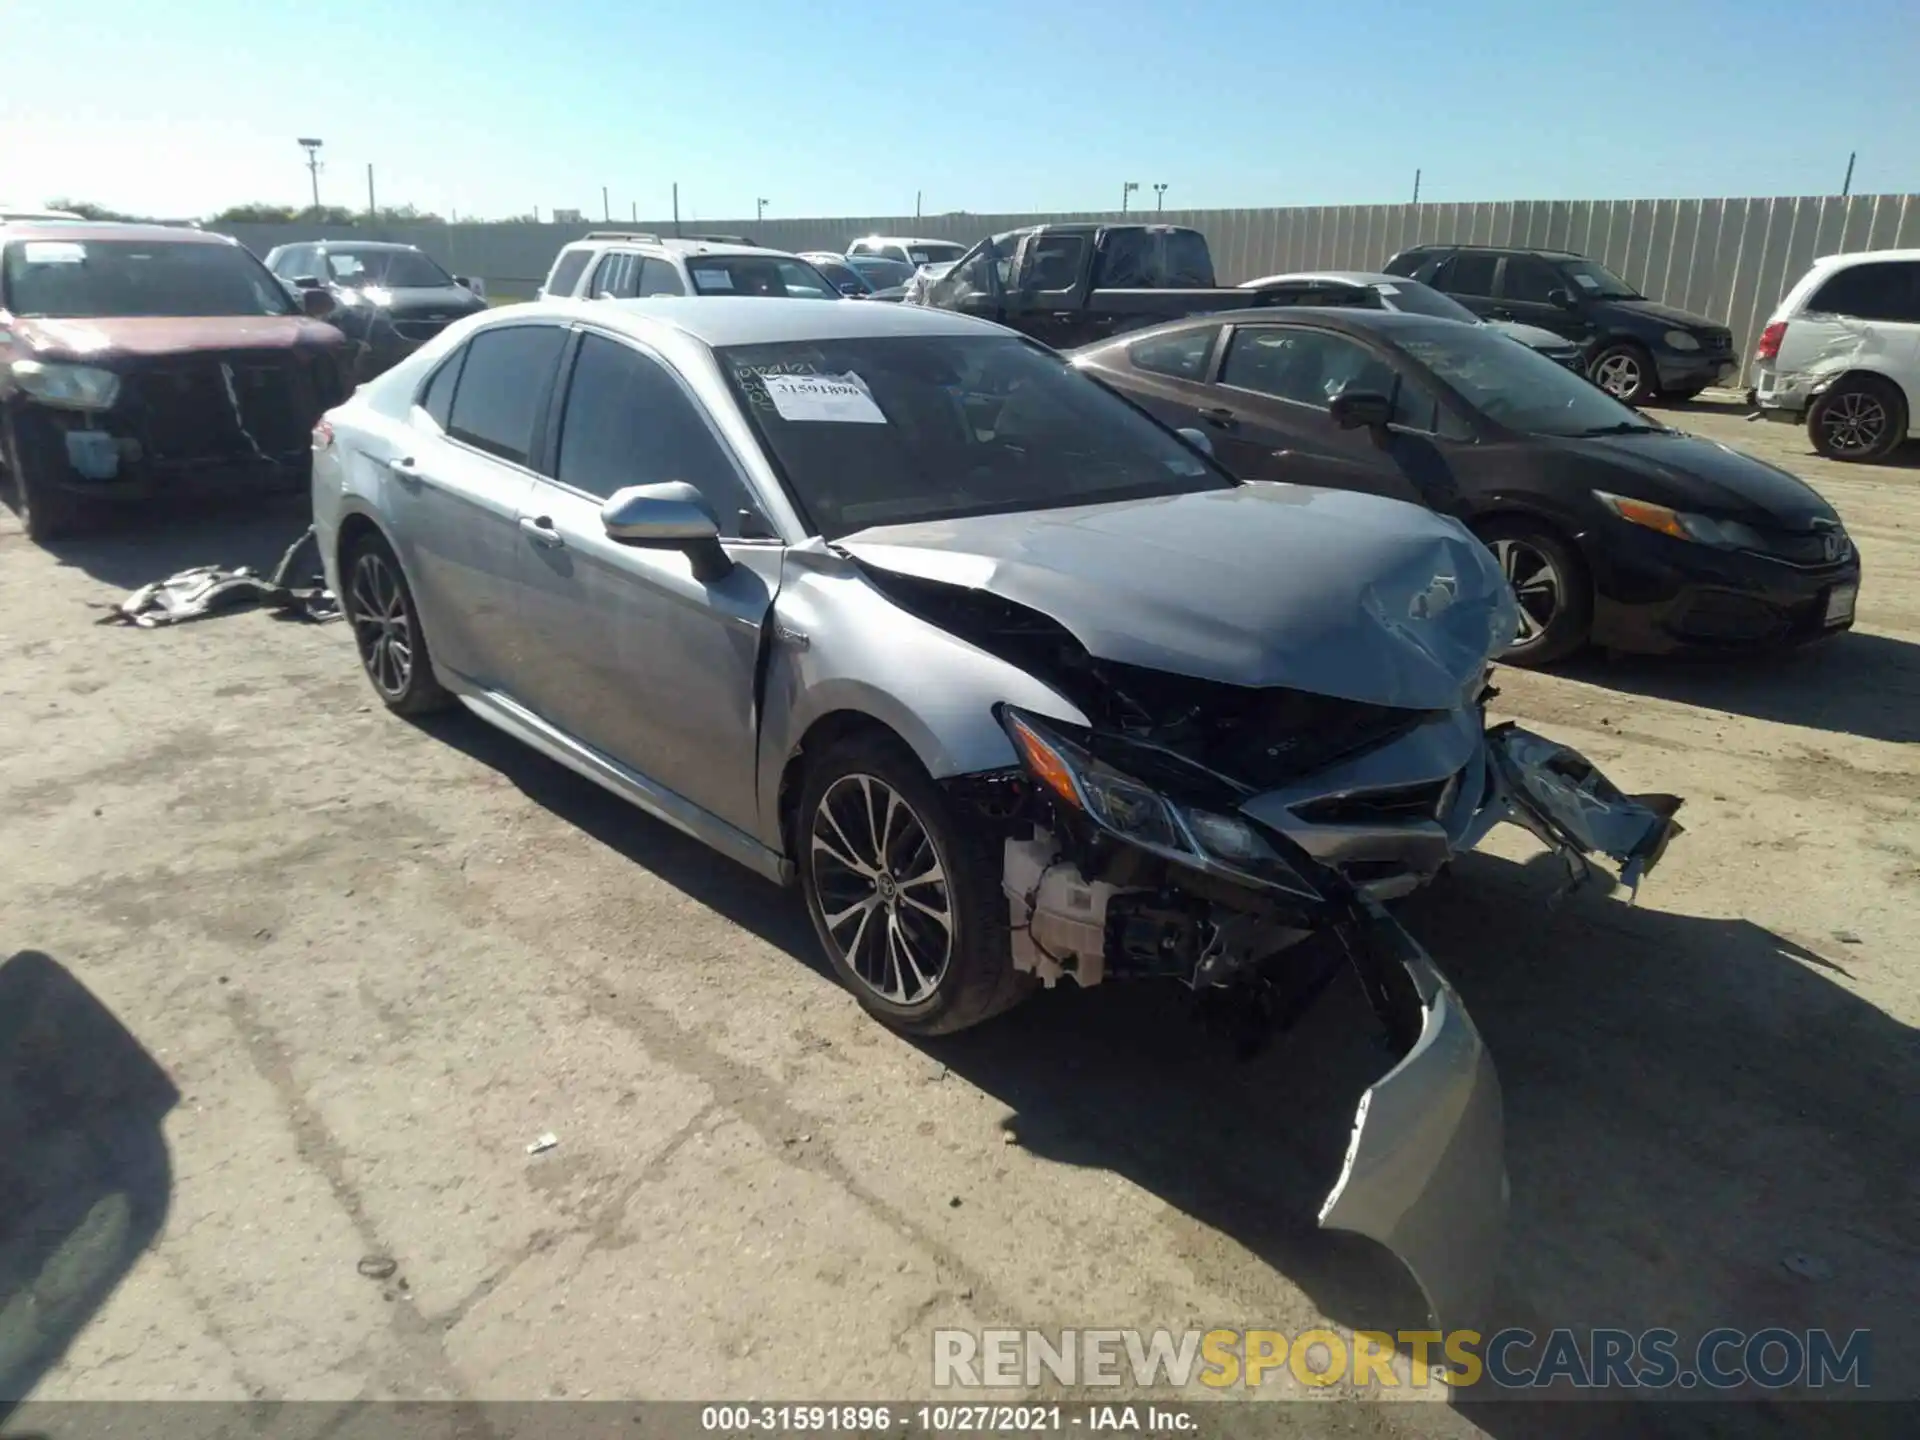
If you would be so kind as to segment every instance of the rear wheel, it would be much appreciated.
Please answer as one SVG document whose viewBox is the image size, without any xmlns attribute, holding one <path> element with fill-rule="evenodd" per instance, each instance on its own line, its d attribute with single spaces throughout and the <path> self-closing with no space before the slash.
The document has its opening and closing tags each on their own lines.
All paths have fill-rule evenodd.
<svg viewBox="0 0 1920 1440">
<path fill-rule="evenodd" d="M 1888 455 L 1905 437 L 1908 419 L 1904 397 L 1896 386 L 1878 376 L 1858 376 L 1841 379 L 1809 408 L 1808 425 L 1811 441 L 1821 456 L 1844 461 L 1873 461 Z"/>
<path fill-rule="evenodd" d="M 351 626 L 364 670 L 385 706 L 396 713 L 413 717 L 446 707 L 453 697 L 436 680 L 418 612 L 397 559 L 382 537 L 369 533 L 354 541 L 343 558 L 343 610 Z"/>
<path fill-rule="evenodd" d="M 1633 406 L 1643 405 L 1652 400 L 1656 389 L 1657 375 L 1650 355 L 1639 346 L 1630 342 L 1615 342 L 1604 347 L 1594 356 L 1589 366 L 1589 377 L 1601 388 L 1618 400 Z"/>
<path fill-rule="evenodd" d="M 13 506 L 27 536 L 37 544 L 68 537 L 81 531 L 87 516 L 83 501 L 56 486 L 53 479 L 60 456 L 52 451 L 37 425 L 23 424 L 11 412 L 5 417 L 4 432 L 5 463 L 13 490 Z"/>
<path fill-rule="evenodd" d="M 1507 663 L 1523 667 L 1545 666 L 1568 656 L 1585 646 L 1592 626 L 1593 586 L 1575 547 L 1543 523 L 1520 517 L 1501 517 L 1487 522 L 1477 529 L 1513 589 L 1521 618 L 1513 644 L 1499 657 Z"/>
<path fill-rule="evenodd" d="M 998 850 L 991 837 L 960 823 L 947 797 L 904 746 L 890 737 L 868 732 L 839 741 L 808 763 L 793 836 L 801 882 L 815 930 L 838 976 L 866 1009 L 890 1027 L 909 1034 L 933 1035 L 966 1029 L 1017 1003 L 1031 987 L 1031 977 L 1013 968 Z"/>
</svg>

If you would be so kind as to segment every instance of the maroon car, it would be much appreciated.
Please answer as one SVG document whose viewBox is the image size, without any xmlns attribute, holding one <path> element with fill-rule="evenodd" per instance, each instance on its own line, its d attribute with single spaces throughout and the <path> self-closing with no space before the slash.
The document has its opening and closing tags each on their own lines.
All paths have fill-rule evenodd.
<svg viewBox="0 0 1920 1440">
<path fill-rule="evenodd" d="M 0 457 L 12 480 L 15 507 L 30 537 L 43 541 L 74 532 L 105 501 L 203 492 L 240 493 L 303 489 L 308 482 L 311 429 L 323 411 L 346 397 L 341 334 L 322 320 L 334 303 L 323 291 L 296 300 L 254 256 L 232 239 L 176 226 L 51 223 L 0 224 Z"/>
</svg>

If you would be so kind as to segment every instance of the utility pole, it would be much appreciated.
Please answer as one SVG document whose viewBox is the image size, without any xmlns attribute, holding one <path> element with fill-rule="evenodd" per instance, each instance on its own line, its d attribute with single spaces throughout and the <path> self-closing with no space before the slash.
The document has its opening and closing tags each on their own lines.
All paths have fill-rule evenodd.
<svg viewBox="0 0 1920 1440">
<path fill-rule="evenodd" d="M 672 183 L 672 213 L 675 237 L 679 237 L 680 232 L 679 194 L 677 182 Z"/>
<path fill-rule="evenodd" d="M 916 195 L 915 216 L 916 220 L 921 219 L 922 209 L 922 191 L 917 190 Z"/>
<path fill-rule="evenodd" d="M 1415 178 L 1413 190 L 1412 203 L 1417 205 L 1419 202 L 1419 196 L 1422 173 L 1421 169 L 1417 168 Z"/>
<path fill-rule="evenodd" d="M 603 222 L 610 222 L 610 203 L 608 191 L 608 187 L 603 186 Z"/>
<path fill-rule="evenodd" d="M 1850 152 L 1841 194 L 1842 198 L 1847 197 L 1850 193 L 1851 178 L 1853 173 L 1857 152 Z"/>
<path fill-rule="evenodd" d="M 763 220 L 766 206 L 770 203 L 768 199 L 764 198 L 760 198 L 756 200 L 756 221 Z"/>
<path fill-rule="evenodd" d="M 1163 209 L 1164 195 L 1169 186 L 1167 182 L 1156 182 L 1152 185 L 1156 195 L 1156 213 L 1160 213 Z"/>
<path fill-rule="evenodd" d="M 375 196 L 374 171 L 373 163 L 369 162 L 367 168 L 368 212 L 369 220 L 373 221 L 377 216 L 377 208 Z"/>
<path fill-rule="evenodd" d="M 631 219 L 637 226 L 637 199 L 631 202 L 632 209 L 631 212 Z"/>
<path fill-rule="evenodd" d="M 320 206 L 318 187 L 318 175 L 323 163 L 318 159 L 318 154 L 323 145 L 323 140 L 316 138 L 302 138 L 297 140 L 297 144 L 307 151 L 307 168 L 309 168 L 312 188 L 312 207 L 317 211 Z"/>
<path fill-rule="evenodd" d="M 1123 183 L 1123 191 L 1121 213 L 1126 214 L 1128 210 L 1129 196 L 1140 188 L 1139 182 L 1128 181 Z"/>
</svg>

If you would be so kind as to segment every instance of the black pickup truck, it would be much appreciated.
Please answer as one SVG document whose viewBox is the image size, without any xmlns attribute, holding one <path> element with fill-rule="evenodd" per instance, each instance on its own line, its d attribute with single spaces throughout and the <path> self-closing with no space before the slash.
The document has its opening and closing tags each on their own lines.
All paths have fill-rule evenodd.
<svg viewBox="0 0 1920 1440">
<path fill-rule="evenodd" d="M 923 273 L 908 300 L 995 320 L 1061 351 L 1096 342 L 1114 335 L 1201 312 L 1245 308 L 1268 303 L 1262 292 L 1218 287 L 1206 237 L 1192 228 L 1163 225 L 1056 224 L 1017 229 L 986 239 L 940 274 Z"/>
</svg>

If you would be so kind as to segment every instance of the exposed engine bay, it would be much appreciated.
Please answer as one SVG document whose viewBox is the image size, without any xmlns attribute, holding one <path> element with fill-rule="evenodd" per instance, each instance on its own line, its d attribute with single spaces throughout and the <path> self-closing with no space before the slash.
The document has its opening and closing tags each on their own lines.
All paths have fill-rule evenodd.
<svg viewBox="0 0 1920 1440">
<path fill-rule="evenodd" d="M 961 776 L 948 786 L 1001 839 L 1012 964 L 1048 985 L 1160 978 L 1186 985 L 1202 1012 L 1249 1054 L 1298 1021 L 1343 968 L 1351 968 L 1400 1060 L 1361 1097 L 1342 1171 L 1320 1210 L 1320 1225 L 1367 1235 L 1390 1247 L 1413 1273 L 1442 1329 L 1472 1323 L 1490 1288 L 1507 1205 L 1501 1089 L 1485 1045 L 1449 983 L 1382 904 L 1421 886 L 1502 821 L 1525 827 L 1564 860 L 1570 890 L 1599 874 L 1590 857 L 1605 856 L 1633 889 L 1678 832 L 1675 796 L 1626 796 L 1580 754 L 1511 724 L 1486 725 L 1490 670 L 1482 655 L 1444 707 L 1398 707 L 1289 688 L 1238 686 L 1095 657 L 1064 625 L 1015 599 L 926 577 L 869 571 L 895 603 L 1043 679 L 1092 722 L 1081 726 L 1002 704 L 995 713 L 1021 764 L 1005 773 Z"/>
</svg>

